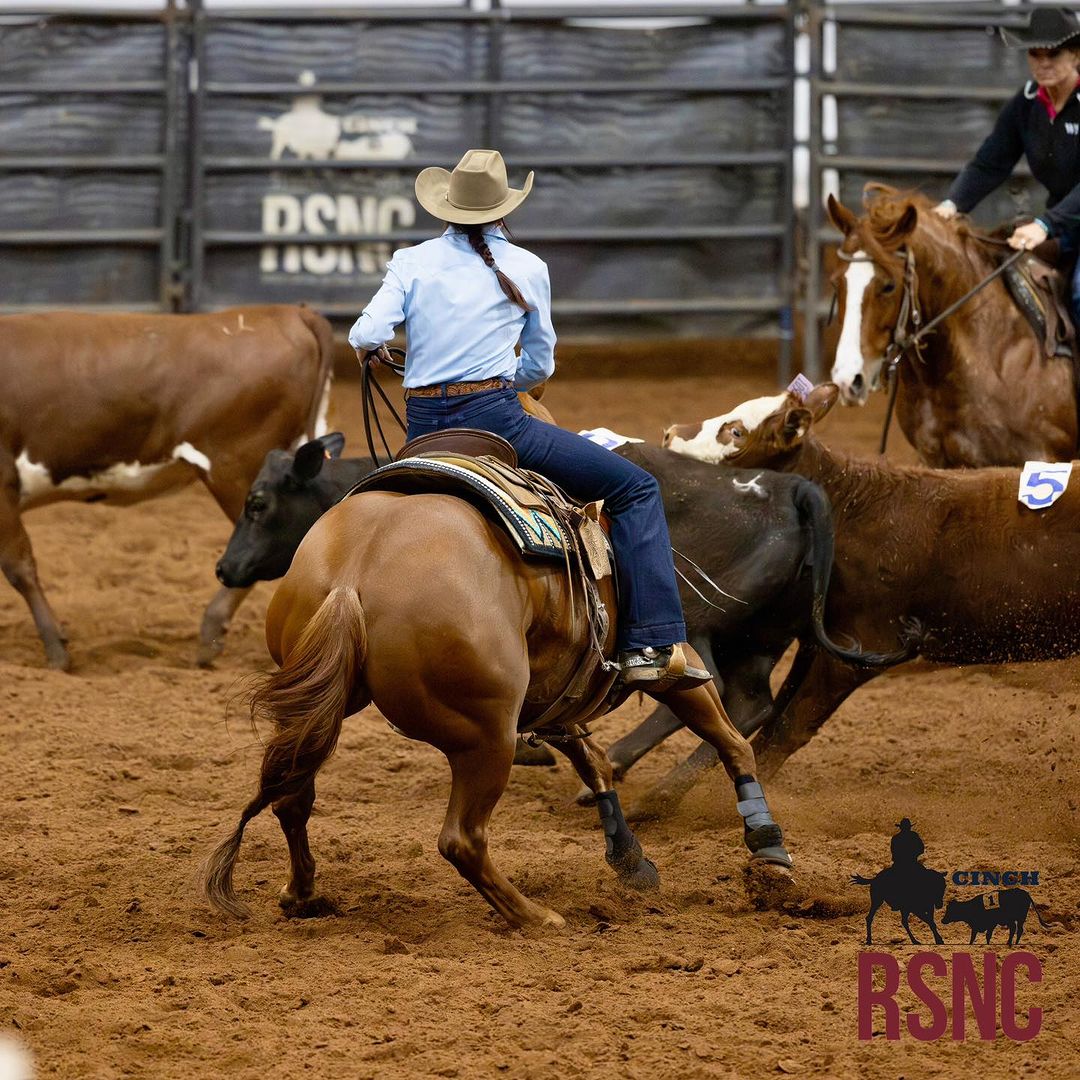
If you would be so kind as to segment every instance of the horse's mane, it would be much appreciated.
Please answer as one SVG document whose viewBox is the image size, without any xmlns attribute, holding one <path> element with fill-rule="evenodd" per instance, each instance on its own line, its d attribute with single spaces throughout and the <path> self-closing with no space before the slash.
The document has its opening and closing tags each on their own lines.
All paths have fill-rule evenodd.
<svg viewBox="0 0 1080 1080">
<path fill-rule="evenodd" d="M 977 232 L 966 215 L 958 215 L 949 221 L 934 213 L 935 200 L 915 189 L 898 189 L 879 183 L 867 183 L 864 188 L 863 200 L 866 220 L 871 236 L 885 252 L 894 252 L 904 244 L 910 235 L 905 227 L 905 220 L 909 210 L 915 210 L 917 217 L 915 232 L 923 236 L 939 249 L 950 249 L 964 256 L 973 266 L 978 267 L 986 262 L 988 252 L 983 234 Z"/>
</svg>

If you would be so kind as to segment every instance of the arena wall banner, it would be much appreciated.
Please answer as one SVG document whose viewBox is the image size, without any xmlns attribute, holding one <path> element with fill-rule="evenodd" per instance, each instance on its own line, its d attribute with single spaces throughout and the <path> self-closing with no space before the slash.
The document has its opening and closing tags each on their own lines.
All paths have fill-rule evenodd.
<svg viewBox="0 0 1080 1080">
<path fill-rule="evenodd" d="M 548 261 L 557 288 L 556 315 L 584 331 L 627 333 L 627 319 L 672 329 L 714 325 L 788 335 L 791 301 L 791 12 L 788 6 L 685 5 L 648 11 L 616 9 L 599 21 L 591 9 L 500 9 L 457 8 L 307 12 L 195 9 L 193 138 L 194 214 L 190 303 L 197 308 L 241 300 L 307 300 L 329 314 L 352 318 L 375 289 L 394 247 L 433 236 L 439 225 L 416 208 L 412 178 L 425 165 L 450 166 L 467 146 L 500 147 L 516 183 L 532 168 L 539 175 L 533 196 L 512 221 L 516 236 Z M 664 15 L 664 24 L 642 26 L 642 15 Z"/>
</svg>

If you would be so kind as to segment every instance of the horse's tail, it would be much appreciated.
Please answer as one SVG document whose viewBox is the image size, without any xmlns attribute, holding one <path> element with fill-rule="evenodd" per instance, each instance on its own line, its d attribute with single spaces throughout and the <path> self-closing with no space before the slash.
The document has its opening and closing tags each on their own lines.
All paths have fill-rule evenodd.
<svg viewBox="0 0 1080 1080">
<path fill-rule="evenodd" d="M 824 626 L 824 612 L 834 559 L 834 535 L 831 508 L 827 497 L 820 487 L 806 479 L 797 484 L 794 495 L 794 501 L 804 525 L 809 531 L 811 540 L 812 606 L 812 621 L 815 640 L 819 646 L 838 659 L 859 667 L 888 667 L 910 660 L 917 654 L 921 635 L 914 626 L 901 635 L 902 649 L 887 653 L 864 652 L 855 640 L 850 647 L 840 646 L 831 640 Z"/>
<path fill-rule="evenodd" d="M 869 886 L 873 884 L 873 879 L 865 877 L 861 875 L 852 875 L 851 882 L 854 884 L 865 886 Z"/>
<path fill-rule="evenodd" d="M 367 635 L 363 610 L 355 589 L 338 586 L 328 594 L 278 671 L 264 675 L 250 698 L 252 720 L 269 720 L 276 731 L 265 747 L 258 793 L 245 808 L 236 829 L 219 843 L 206 861 L 203 872 L 204 896 L 218 909 L 238 917 L 246 917 L 249 911 L 235 898 L 232 875 L 246 824 L 269 805 L 304 789 L 336 747 L 344 717 L 367 704 L 370 699 L 364 687 L 356 685 L 367 653 Z"/>
</svg>

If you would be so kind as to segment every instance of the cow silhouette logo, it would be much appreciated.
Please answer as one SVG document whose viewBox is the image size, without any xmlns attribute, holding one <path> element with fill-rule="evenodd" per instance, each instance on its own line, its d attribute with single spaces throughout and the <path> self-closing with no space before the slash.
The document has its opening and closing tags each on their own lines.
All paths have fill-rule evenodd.
<svg viewBox="0 0 1080 1080">
<path fill-rule="evenodd" d="M 258 129 L 272 133 L 270 158 L 279 161 L 289 153 L 299 160 L 322 160 L 389 161 L 407 158 L 413 153 L 412 137 L 417 129 L 416 117 L 377 116 L 357 113 L 340 116 L 325 111 L 321 94 L 310 92 L 297 95 L 288 110 L 276 117 L 258 117 Z M 300 75 L 300 87 L 311 88 L 317 83 L 314 73 L 306 71 Z"/>
<path fill-rule="evenodd" d="M 942 908 L 946 883 L 946 874 L 925 867 L 920 860 L 924 852 L 924 844 L 919 834 L 914 831 L 911 820 L 905 817 L 896 827 L 898 831 L 890 840 L 892 863 L 872 878 L 853 874 L 852 883 L 869 887 L 871 906 L 866 918 L 866 945 L 872 944 L 872 923 L 878 910 L 884 903 L 901 914 L 901 923 L 912 944 L 919 944 L 909 924 L 910 915 L 915 915 L 931 928 L 936 945 L 944 944 L 934 918 L 934 910 Z"/>
<path fill-rule="evenodd" d="M 1033 909 L 1041 927 L 1048 928 L 1031 896 L 1024 888 L 1010 888 L 990 893 L 986 893 L 968 900 L 950 900 L 941 919 L 944 924 L 959 922 L 966 923 L 970 930 L 969 944 L 974 944 L 978 933 L 985 933 L 988 946 L 994 931 L 999 926 L 1008 928 L 1009 934 L 1007 946 L 1018 945 L 1024 932 L 1028 912 Z"/>
</svg>

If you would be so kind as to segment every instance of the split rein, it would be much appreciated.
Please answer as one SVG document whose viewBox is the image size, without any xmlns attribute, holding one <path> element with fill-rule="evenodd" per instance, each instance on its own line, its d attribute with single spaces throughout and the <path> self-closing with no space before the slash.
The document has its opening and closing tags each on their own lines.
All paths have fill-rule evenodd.
<svg viewBox="0 0 1080 1080">
<path fill-rule="evenodd" d="M 890 382 L 888 405 L 880 442 L 879 453 L 883 455 L 886 451 L 888 434 L 894 411 L 899 382 L 897 369 L 904 356 L 912 349 L 919 353 L 921 340 L 975 295 L 1002 274 L 1022 256 L 1029 253 L 1027 248 L 1017 250 L 961 297 L 925 325 L 921 325 L 921 314 L 917 305 L 918 285 L 913 252 L 910 247 L 895 255 L 905 261 L 903 295 L 893 339 L 882 358 L 886 380 Z M 857 257 L 838 252 L 838 257 L 844 262 L 874 262 L 869 256 Z M 984 243 L 998 245 L 1006 243 L 989 237 L 977 237 Z M 909 335 L 906 331 L 909 321 L 914 329 Z"/>
<path fill-rule="evenodd" d="M 407 430 L 406 423 L 399 414 L 374 375 L 373 369 L 381 364 L 400 376 L 404 375 L 405 352 L 401 348 L 384 346 L 366 353 L 361 365 L 361 395 L 365 433 L 370 456 L 377 468 L 381 463 L 375 444 L 373 429 L 377 431 L 388 462 L 393 460 L 394 456 L 382 427 L 376 401 L 376 393 L 404 434 Z"/>
</svg>

